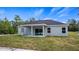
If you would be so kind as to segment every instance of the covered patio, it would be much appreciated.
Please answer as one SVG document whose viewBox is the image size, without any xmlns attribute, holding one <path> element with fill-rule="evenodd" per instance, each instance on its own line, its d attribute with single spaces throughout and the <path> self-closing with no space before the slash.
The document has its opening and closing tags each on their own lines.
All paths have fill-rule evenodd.
<svg viewBox="0 0 79 59">
<path fill-rule="evenodd" d="M 45 35 L 46 33 L 46 24 L 26 24 L 28 25 L 23 25 L 19 26 L 19 27 L 18 31 L 19 29 L 19 34 L 28 36 L 35 37 L 40 37 L 38 36 L 43 37 L 47 36 Z"/>
</svg>

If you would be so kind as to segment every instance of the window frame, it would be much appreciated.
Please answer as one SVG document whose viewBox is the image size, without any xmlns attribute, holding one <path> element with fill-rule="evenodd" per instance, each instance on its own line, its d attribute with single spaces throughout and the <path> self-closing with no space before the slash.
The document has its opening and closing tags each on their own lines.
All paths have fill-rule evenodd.
<svg viewBox="0 0 79 59">
<path fill-rule="evenodd" d="M 62 33 L 66 33 L 66 28 L 64 27 L 62 27 Z"/>
<path fill-rule="evenodd" d="M 47 28 L 47 33 L 51 33 L 51 28 Z"/>
</svg>

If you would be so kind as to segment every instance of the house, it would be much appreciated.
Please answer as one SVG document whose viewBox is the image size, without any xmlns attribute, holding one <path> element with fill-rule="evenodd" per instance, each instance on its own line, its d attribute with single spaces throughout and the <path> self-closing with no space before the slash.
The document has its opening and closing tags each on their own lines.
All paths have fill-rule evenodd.
<svg viewBox="0 0 79 59">
<path fill-rule="evenodd" d="M 33 21 L 26 23 L 28 24 L 18 26 L 18 34 L 20 35 L 33 36 L 31 37 L 42 36 L 42 37 L 49 36 L 67 36 L 68 34 L 68 25 L 57 21 L 51 20 L 39 20 L 37 21 Z"/>
</svg>

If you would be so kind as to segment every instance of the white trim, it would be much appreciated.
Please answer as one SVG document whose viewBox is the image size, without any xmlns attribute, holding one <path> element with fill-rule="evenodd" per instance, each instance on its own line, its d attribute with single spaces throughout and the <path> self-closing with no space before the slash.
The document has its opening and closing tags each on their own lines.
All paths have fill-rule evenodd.
<svg viewBox="0 0 79 59">
<path fill-rule="evenodd" d="M 62 24 L 64 25 L 45 25 L 48 26 L 69 26 L 66 24 Z"/>
<path fill-rule="evenodd" d="M 44 26 L 45 25 L 46 27 L 46 24 L 27 24 L 25 25 L 19 25 L 22 26 Z"/>
<path fill-rule="evenodd" d="M 28 24 L 24 25 L 19 25 L 22 26 L 68 26 L 68 24 L 56 25 L 52 25 L 40 24 Z M 18 27 L 19 27 L 19 26 L 18 25 Z"/>
<path fill-rule="evenodd" d="M 33 26 L 31 26 L 31 36 L 33 36 Z"/>
<path fill-rule="evenodd" d="M 43 36 L 45 36 L 44 33 L 45 35 L 44 31 L 45 33 L 44 29 L 44 25 L 43 28 Z"/>
<path fill-rule="evenodd" d="M 27 37 L 45 37 L 47 36 L 39 35 L 32 35 L 34 36 L 28 35 L 24 35 Z"/>
</svg>

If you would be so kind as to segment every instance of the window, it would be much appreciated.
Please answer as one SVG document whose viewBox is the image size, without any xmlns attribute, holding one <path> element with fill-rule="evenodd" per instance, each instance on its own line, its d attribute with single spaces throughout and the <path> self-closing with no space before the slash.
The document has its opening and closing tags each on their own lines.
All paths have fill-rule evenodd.
<svg viewBox="0 0 79 59">
<path fill-rule="evenodd" d="M 66 33 L 66 28 L 62 28 L 62 33 Z"/>
<path fill-rule="evenodd" d="M 50 33 L 51 32 L 51 28 L 47 28 L 47 32 Z"/>
</svg>

